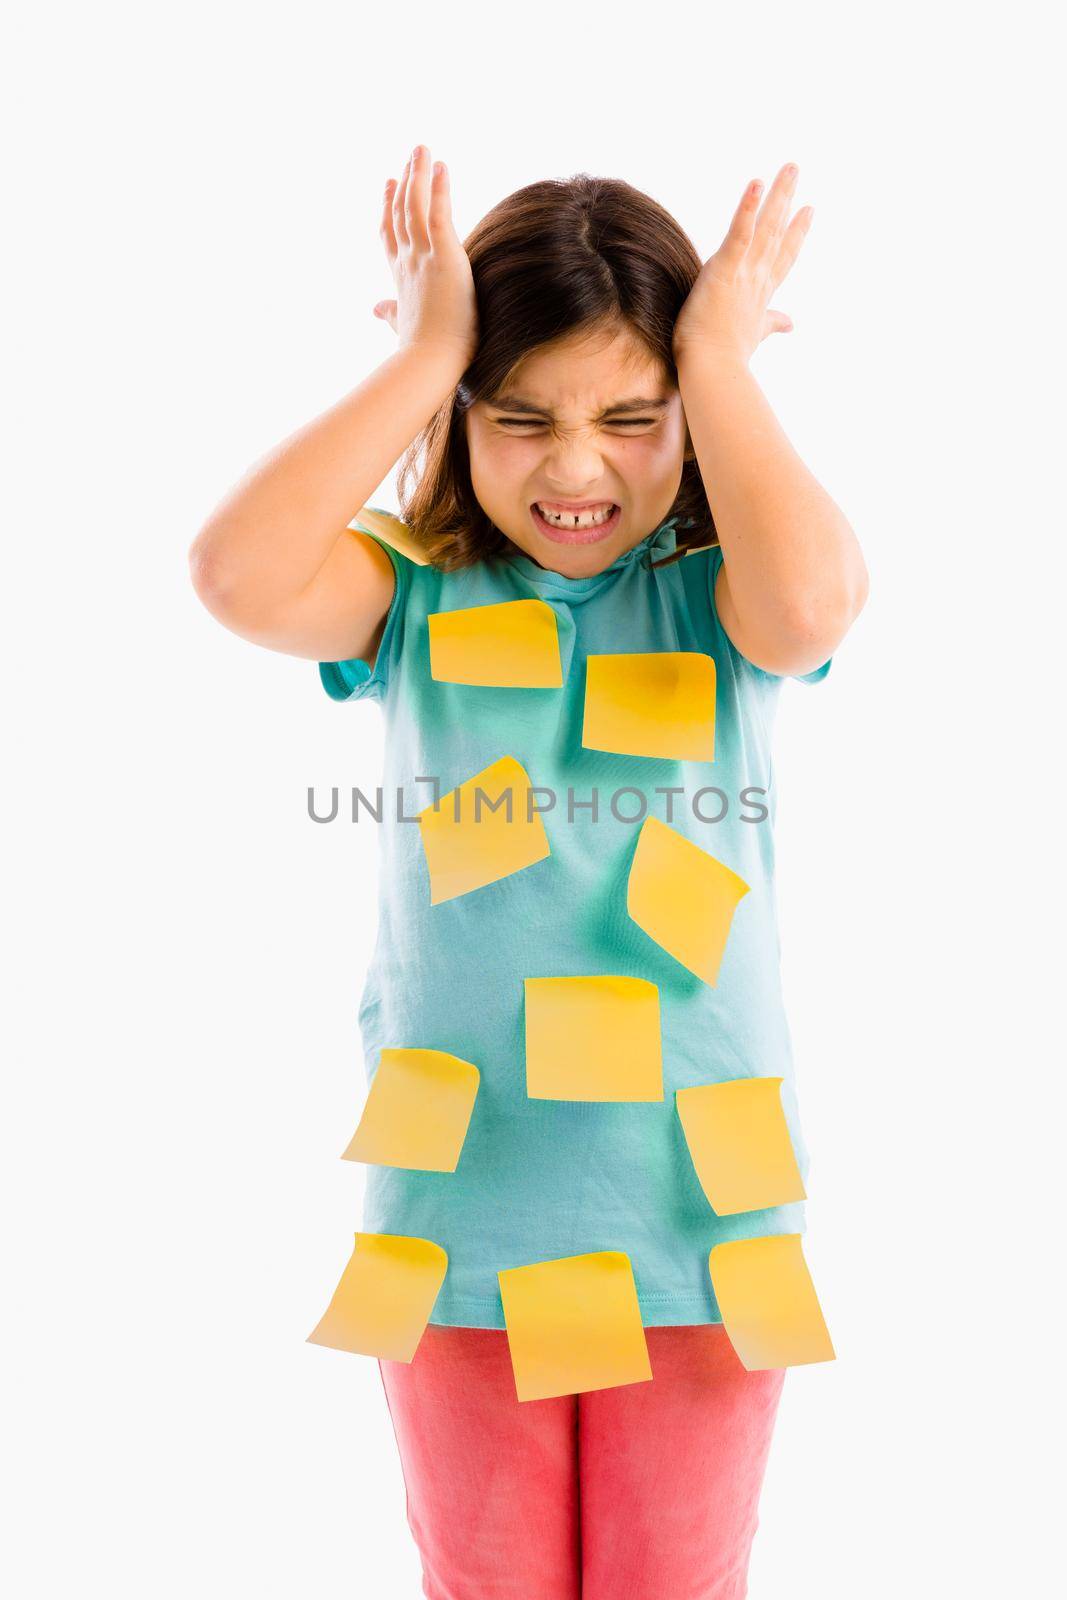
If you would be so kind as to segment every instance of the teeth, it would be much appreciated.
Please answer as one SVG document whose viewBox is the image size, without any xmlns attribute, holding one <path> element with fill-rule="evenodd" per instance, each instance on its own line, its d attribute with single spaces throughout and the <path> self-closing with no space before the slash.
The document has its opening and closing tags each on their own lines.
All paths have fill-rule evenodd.
<svg viewBox="0 0 1067 1600">
<path fill-rule="evenodd" d="M 598 511 L 574 512 L 562 512 L 549 510 L 537 502 L 537 510 L 544 519 L 554 525 L 564 527 L 584 528 L 599 525 L 610 519 L 614 512 L 614 506 L 610 505 Z"/>
</svg>

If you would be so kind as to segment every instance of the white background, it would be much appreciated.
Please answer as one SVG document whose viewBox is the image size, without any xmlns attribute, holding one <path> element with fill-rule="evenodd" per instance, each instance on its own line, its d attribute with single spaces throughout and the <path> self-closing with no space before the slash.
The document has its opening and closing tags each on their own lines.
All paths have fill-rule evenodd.
<svg viewBox="0 0 1067 1600">
<path fill-rule="evenodd" d="M 1051 1480 L 1062 1335 L 1052 1304 L 1062 1271 L 1062 824 L 1057 772 L 1062 771 L 1062 128 L 1053 121 L 1057 58 L 1036 6 L 759 6 L 406 5 L 390 22 L 351 7 L 212 4 L 24 7 L 6 27 L 5 570 L 11 1046 L 2 1130 L 10 1590 L 19 1596 L 417 1596 L 419 1563 L 405 1523 L 401 1474 L 375 1363 L 305 1344 L 350 1253 L 363 1173 L 339 1158 L 363 1101 L 355 1006 L 374 931 L 373 833 L 307 820 L 306 787 L 376 782 L 380 713 L 328 702 L 313 664 L 257 649 L 220 629 L 192 594 L 185 551 L 217 500 L 256 458 L 356 385 L 393 347 L 370 307 L 394 291 L 377 235 L 381 190 L 417 140 L 450 163 L 460 236 L 502 195 L 533 179 L 582 171 L 624 176 L 673 210 L 705 257 L 717 247 L 743 185 L 793 159 L 816 217 L 798 263 L 775 299 L 797 325 L 758 350 L 752 367 L 800 452 L 858 529 L 872 571 L 872 599 L 822 687 L 784 689 L 778 748 L 784 965 L 811 1166 L 807 1250 L 839 1360 L 789 1373 L 752 1561 L 752 1600 L 1044 1595 L 1056 1587 L 1060 1511 Z"/>
</svg>

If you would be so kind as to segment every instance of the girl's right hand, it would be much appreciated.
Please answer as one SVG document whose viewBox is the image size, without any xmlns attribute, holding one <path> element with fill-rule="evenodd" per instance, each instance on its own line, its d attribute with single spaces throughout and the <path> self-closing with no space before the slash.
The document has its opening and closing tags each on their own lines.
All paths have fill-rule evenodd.
<svg viewBox="0 0 1067 1600">
<path fill-rule="evenodd" d="M 453 355 L 466 368 L 474 358 L 478 340 L 477 306 L 471 264 L 452 223 L 448 171 L 442 162 L 431 171 L 429 148 L 418 144 L 406 164 L 399 184 L 391 177 L 386 184 L 380 232 L 396 287 L 398 299 L 378 302 L 373 313 L 390 324 L 403 347 L 412 346 Z"/>
</svg>

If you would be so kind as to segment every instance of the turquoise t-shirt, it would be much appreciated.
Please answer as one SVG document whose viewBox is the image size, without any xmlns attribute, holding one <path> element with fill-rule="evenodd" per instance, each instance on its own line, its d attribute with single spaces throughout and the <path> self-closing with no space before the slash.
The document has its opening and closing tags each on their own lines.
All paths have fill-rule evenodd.
<svg viewBox="0 0 1067 1600">
<path fill-rule="evenodd" d="M 368 1086 L 383 1047 L 434 1048 L 475 1063 L 482 1077 L 456 1171 L 441 1174 L 367 1164 L 363 1230 L 431 1239 L 447 1251 L 448 1269 L 429 1321 L 452 1326 L 505 1327 L 497 1270 L 588 1252 L 623 1250 L 631 1260 L 644 1326 L 721 1322 L 707 1267 L 710 1247 L 731 1238 L 804 1231 L 803 1202 L 718 1217 L 696 1175 L 674 1099 L 679 1088 L 744 1077 L 781 1076 L 783 1106 L 802 1176 L 809 1166 L 795 1099 L 790 1040 L 782 1003 L 773 874 L 772 723 L 782 681 L 741 657 L 720 626 L 713 599 L 721 549 L 700 550 L 659 571 L 650 565 L 677 547 L 671 518 L 596 576 L 570 579 L 518 553 L 451 573 L 419 564 L 382 539 L 396 570 L 396 587 L 373 670 L 361 659 L 319 665 L 322 684 L 336 701 L 376 699 L 385 713 L 384 821 L 378 825 L 380 876 L 378 935 L 358 1009 Z M 528 1098 L 525 1077 L 524 978 L 601 974 L 641 977 L 659 985 L 664 1095 L 663 1102 L 565 1102 Z M 715 760 L 709 763 L 607 753 L 582 746 L 587 655 L 652 651 L 707 652 L 716 664 Z M 542 815 L 552 854 L 498 881 L 432 906 L 427 863 L 415 817 L 435 799 L 431 775 L 444 795 L 508 754 L 519 760 L 533 784 L 553 789 L 557 806 Z M 657 816 L 731 868 L 750 886 L 735 912 L 714 988 L 693 974 L 644 932 L 627 912 L 627 877 L 644 815 Z M 547 601 L 557 617 L 563 688 L 475 687 L 433 680 L 430 674 L 428 613 L 534 597 Z M 829 661 L 805 680 L 824 678 Z M 596 821 L 587 802 L 599 793 Z"/>
</svg>

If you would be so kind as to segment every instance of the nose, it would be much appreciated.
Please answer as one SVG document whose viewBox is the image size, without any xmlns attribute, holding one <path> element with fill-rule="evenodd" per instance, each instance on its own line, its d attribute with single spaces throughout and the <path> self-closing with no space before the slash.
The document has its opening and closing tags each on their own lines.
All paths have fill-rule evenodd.
<svg viewBox="0 0 1067 1600">
<path fill-rule="evenodd" d="M 573 437 L 556 439 L 544 463 L 544 479 L 562 497 L 577 497 L 596 488 L 603 474 L 602 456 L 593 439 Z"/>
</svg>

